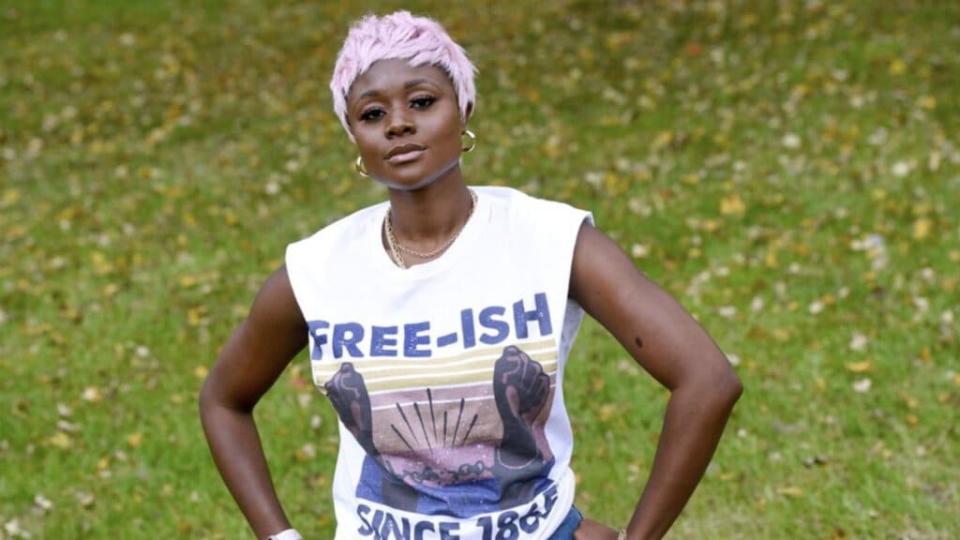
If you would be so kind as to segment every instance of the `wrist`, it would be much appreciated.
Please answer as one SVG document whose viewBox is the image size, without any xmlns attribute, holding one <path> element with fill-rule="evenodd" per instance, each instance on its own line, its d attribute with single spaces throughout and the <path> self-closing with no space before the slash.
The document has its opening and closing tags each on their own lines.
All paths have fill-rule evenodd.
<svg viewBox="0 0 960 540">
<path fill-rule="evenodd" d="M 303 540 L 303 538 L 297 530 L 292 528 L 290 528 L 268 536 L 266 540 Z"/>
</svg>

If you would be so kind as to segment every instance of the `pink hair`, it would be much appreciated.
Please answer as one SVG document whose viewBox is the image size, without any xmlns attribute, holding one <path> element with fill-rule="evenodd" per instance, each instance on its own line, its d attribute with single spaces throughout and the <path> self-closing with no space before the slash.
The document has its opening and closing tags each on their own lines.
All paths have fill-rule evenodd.
<svg viewBox="0 0 960 540">
<path fill-rule="evenodd" d="M 473 79 L 476 68 L 467 57 L 465 52 L 447 33 L 439 23 L 429 18 L 414 16 L 407 11 L 399 11 L 380 17 L 368 14 L 353 24 L 338 55 L 330 85 L 333 96 L 334 110 L 351 139 L 353 140 L 346 114 L 346 99 L 352 84 L 378 60 L 389 59 L 405 59 L 413 66 L 432 64 L 444 70 L 450 78 L 457 97 L 461 118 L 466 119 L 468 107 L 474 106 L 476 92 Z"/>
</svg>

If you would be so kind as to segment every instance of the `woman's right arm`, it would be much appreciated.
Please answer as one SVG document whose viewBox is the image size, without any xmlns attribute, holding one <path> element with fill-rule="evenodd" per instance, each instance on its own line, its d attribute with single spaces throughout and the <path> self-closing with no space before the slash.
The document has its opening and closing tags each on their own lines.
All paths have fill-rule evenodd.
<svg viewBox="0 0 960 540">
<path fill-rule="evenodd" d="M 205 382 L 199 396 L 200 417 L 215 462 L 227 486 L 258 538 L 265 538 L 290 527 L 275 492 L 252 413 L 256 404 L 273 384 L 294 356 L 302 350 L 307 341 L 307 327 L 293 293 L 285 267 L 281 267 L 267 279 L 254 301 L 247 319 L 241 323 L 226 343 Z"/>
</svg>

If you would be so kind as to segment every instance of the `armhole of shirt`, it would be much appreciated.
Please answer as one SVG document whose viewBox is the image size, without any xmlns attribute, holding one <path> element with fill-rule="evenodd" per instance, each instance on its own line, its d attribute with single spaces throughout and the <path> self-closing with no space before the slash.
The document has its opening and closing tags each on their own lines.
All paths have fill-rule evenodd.
<svg viewBox="0 0 960 540">
<path fill-rule="evenodd" d="M 289 244 L 286 249 L 285 254 L 285 262 L 288 279 L 296 301 L 305 320 L 309 320 L 312 312 L 308 299 L 312 296 L 308 293 L 309 285 L 307 276 L 306 267 L 309 263 L 303 259 L 306 259 L 302 243 L 307 240 L 301 240 L 301 241 Z"/>
<path fill-rule="evenodd" d="M 585 225 L 596 226 L 591 212 L 579 209 L 571 208 L 572 216 L 568 218 L 571 230 L 565 232 L 564 238 L 567 243 L 564 247 L 563 260 L 564 276 L 563 280 L 564 292 L 564 308 L 562 312 L 563 316 L 558 344 L 561 357 L 566 358 L 577 334 L 584 315 L 584 311 L 577 301 L 570 296 L 570 283 L 572 276 L 574 257 L 580 230 Z"/>
</svg>

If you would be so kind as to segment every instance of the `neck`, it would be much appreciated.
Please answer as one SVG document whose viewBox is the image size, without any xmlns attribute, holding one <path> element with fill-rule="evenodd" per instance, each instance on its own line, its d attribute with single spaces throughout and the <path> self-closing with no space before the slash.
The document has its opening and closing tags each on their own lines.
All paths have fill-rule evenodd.
<svg viewBox="0 0 960 540">
<path fill-rule="evenodd" d="M 463 226 L 470 212 L 473 203 L 458 164 L 436 180 L 416 189 L 405 190 L 390 188 L 391 213 L 390 217 L 395 236 L 400 242 L 409 247 L 430 250 L 440 245 Z"/>
</svg>

